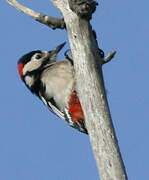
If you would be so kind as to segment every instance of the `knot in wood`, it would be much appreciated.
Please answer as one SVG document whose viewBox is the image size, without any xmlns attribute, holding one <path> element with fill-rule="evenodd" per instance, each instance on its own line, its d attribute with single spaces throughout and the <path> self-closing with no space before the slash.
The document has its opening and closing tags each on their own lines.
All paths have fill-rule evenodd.
<svg viewBox="0 0 149 180">
<path fill-rule="evenodd" d="M 71 10 L 76 13 L 79 17 L 84 18 L 88 20 L 90 20 L 92 18 L 92 14 L 95 12 L 96 8 L 96 6 L 99 4 L 94 0 L 69 0 L 69 5 Z"/>
</svg>

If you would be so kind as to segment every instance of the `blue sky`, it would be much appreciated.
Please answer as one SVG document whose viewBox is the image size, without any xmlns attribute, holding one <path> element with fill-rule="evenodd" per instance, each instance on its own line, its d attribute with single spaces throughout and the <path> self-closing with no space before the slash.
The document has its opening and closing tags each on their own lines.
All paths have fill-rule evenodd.
<svg viewBox="0 0 149 180">
<path fill-rule="evenodd" d="M 61 120 L 55 116 L 40 102 L 38 98 L 31 94 L 19 78 L 17 70 L 17 60 L 24 54 L 30 51 L 38 49 L 48 50 L 55 47 L 62 42 L 67 41 L 66 47 L 58 58 L 59 59 L 63 58 L 63 53 L 69 46 L 66 31 L 58 30 L 54 31 L 30 18 L 12 7 L 4 1 L 1 1 L 0 12 L 1 23 L 0 36 L 1 41 L 0 46 L 1 57 L 0 66 L 0 74 L 1 90 L 0 97 L 1 101 L 0 106 L 1 111 L 0 126 L 0 179 L 5 180 L 42 180 L 83 180 L 81 179 L 90 180 L 91 179 L 98 180 L 98 175 L 88 136 L 84 135 L 69 127 Z M 113 49 L 117 51 L 116 57 L 108 64 L 103 67 L 105 83 L 108 95 L 108 99 L 112 116 L 122 155 L 126 168 L 128 176 L 130 180 L 144 180 L 148 179 L 149 145 L 148 137 L 149 131 L 149 85 L 148 81 L 149 63 L 149 57 L 148 53 L 149 47 L 149 28 L 148 13 L 149 1 L 146 0 L 142 1 L 117 1 L 119 0 L 111 1 L 106 0 L 100 2 L 91 23 L 96 31 L 100 47 L 104 50 L 106 54 Z M 48 0 L 40 1 L 33 0 L 29 2 L 21 1 L 18 1 L 37 11 L 56 17 L 60 16 L 59 12 Z"/>
</svg>

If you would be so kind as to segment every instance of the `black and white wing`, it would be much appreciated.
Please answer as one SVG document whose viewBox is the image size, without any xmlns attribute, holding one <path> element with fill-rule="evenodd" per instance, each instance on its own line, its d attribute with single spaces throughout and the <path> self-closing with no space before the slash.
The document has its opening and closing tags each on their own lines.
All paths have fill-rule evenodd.
<svg viewBox="0 0 149 180">
<path fill-rule="evenodd" d="M 51 100 L 46 101 L 46 100 L 40 93 L 39 96 L 42 101 L 49 109 L 49 110 L 55 114 L 62 119 L 65 120 L 65 116 L 63 112 L 60 111 L 56 105 L 56 104 L 53 98 L 49 99 Z"/>
</svg>

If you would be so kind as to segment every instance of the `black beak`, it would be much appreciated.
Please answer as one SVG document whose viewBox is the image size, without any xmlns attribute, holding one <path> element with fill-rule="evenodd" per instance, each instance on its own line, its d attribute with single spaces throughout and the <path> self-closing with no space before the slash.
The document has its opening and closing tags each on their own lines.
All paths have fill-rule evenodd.
<svg viewBox="0 0 149 180">
<path fill-rule="evenodd" d="M 58 46 L 53 50 L 52 51 L 48 51 L 50 55 L 50 62 L 56 62 L 56 57 L 59 52 L 64 46 L 66 43 L 65 41 L 64 43 L 63 43 Z"/>
</svg>

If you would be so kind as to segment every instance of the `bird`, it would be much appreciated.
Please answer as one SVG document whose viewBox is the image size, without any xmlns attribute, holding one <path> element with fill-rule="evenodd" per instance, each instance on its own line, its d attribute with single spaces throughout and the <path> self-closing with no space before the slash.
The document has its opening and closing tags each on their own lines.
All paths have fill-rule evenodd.
<svg viewBox="0 0 149 180">
<path fill-rule="evenodd" d="M 57 55 L 64 46 L 67 43 L 65 42 L 56 47 L 55 49 L 48 51 L 38 50 L 32 51 L 26 54 L 19 59 L 18 64 L 18 72 L 21 79 L 25 84 L 30 91 L 34 94 L 47 106 L 50 111 L 66 122 L 72 127 L 88 135 L 87 129 L 85 123 L 85 119 L 83 111 L 76 91 L 76 87 L 75 72 L 72 61 L 71 62 L 69 58 L 67 59 L 56 62 Z"/>
</svg>

